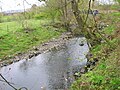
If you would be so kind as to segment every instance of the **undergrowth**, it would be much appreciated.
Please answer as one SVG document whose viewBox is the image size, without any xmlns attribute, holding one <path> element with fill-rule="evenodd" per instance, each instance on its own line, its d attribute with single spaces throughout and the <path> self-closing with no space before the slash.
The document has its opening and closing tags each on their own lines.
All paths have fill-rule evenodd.
<svg viewBox="0 0 120 90">
<path fill-rule="evenodd" d="M 108 42 L 106 42 L 96 45 L 92 48 L 91 53 L 93 54 L 94 58 L 98 58 L 99 60 L 99 61 L 92 71 L 91 70 L 85 74 L 84 74 L 77 80 L 71 85 L 70 90 L 120 90 L 120 22 L 120 16 L 119 18 L 120 12 L 112 12 L 114 13 L 105 14 L 107 15 L 103 14 L 102 18 L 103 17 L 101 21 L 106 22 L 109 26 L 105 28 L 101 31 L 103 35 L 107 38 Z"/>
</svg>

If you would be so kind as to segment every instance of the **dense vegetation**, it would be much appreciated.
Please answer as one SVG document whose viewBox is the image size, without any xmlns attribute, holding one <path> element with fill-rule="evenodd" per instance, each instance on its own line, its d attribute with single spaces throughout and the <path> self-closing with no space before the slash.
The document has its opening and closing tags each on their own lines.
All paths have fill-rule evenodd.
<svg viewBox="0 0 120 90">
<path fill-rule="evenodd" d="M 84 74 L 73 83 L 70 88 L 72 90 L 119 90 L 120 88 L 120 14 L 119 7 L 120 9 L 119 3 L 116 5 L 99 5 L 95 7 L 100 13 L 96 16 L 92 15 L 94 13 L 88 14 L 93 8 L 92 6 L 91 8 L 91 0 L 83 0 L 85 1 L 75 0 L 70 1 L 64 0 L 50 0 L 48 1 L 44 0 L 47 4 L 43 7 L 38 7 L 34 5 L 33 6 L 28 12 L 18 13 L 11 15 L 3 15 L 1 12 L 0 25 L 0 61 L 10 58 L 18 54 L 19 53 L 25 52 L 33 47 L 49 40 L 52 38 L 60 36 L 62 32 L 68 31 L 72 33 L 74 35 L 79 35 L 81 34 L 85 36 L 88 41 L 92 46 L 90 50 L 90 53 L 92 53 L 92 57 L 90 58 L 91 62 L 95 57 L 99 60 L 95 66 L 88 68 L 89 70 L 90 71 L 85 74 Z M 81 13 L 80 14 L 79 10 L 87 11 L 87 14 Z"/>
<path fill-rule="evenodd" d="M 105 28 L 100 32 L 104 34 L 104 35 L 108 41 L 109 42 L 99 44 L 92 47 L 91 52 L 94 55 L 91 58 L 91 62 L 94 58 L 98 58 L 99 60 L 99 62 L 97 62 L 96 66 L 92 66 L 89 68 L 88 68 L 90 71 L 83 75 L 76 81 L 75 81 L 71 87 L 71 90 L 120 90 L 120 16 L 120 12 L 116 12 L 116 10 L 113 10 L 113 6 L 112 9 L 110 7 L 109 10 L 111 12 L 101 13 L 100 17 L 101 17 L 98 22 L 104 22 L 109 25 L 109 26 Z M 105 5 L 104 7 L 103 5 L 102 10 L 104 10 Z M 93 69 L 92 71 L 90 70 Z M 116 5 L 115 7 L 117 7 Z M 100 6 L 99 8 L 101 8 Z"/>
<path fill-rule="evenodd" d="M 8 59 L 18 54 L 18 53 L 22 53 L 30 49 L 35 46 L 45 42 L 53 38 L 57 37 L 64 31 L 65 31 L 62 27 L 60 28 L 59 29 L 49 25 L 51 22 L 51 21 L 48 16 L 46 19 L 47 14 L 43 13 L 36 13 L 35 14 L 36 10 L 31 10 L 30 12 L 26 12 L 25 15 L 22 13 L 18 13 L 11 15 L 1 15 L 0 21 L 1 19 L 0 28 L 0 60 Z"/>
</svg>

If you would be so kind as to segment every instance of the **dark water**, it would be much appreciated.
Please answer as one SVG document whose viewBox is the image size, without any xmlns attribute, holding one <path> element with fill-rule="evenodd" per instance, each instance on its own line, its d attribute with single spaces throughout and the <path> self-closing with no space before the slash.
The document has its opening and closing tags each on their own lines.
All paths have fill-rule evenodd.
<svg viewBox="0 0 120 90">
<path fill-rule="evenodd" d="M 41 54 L 40 55 L 29 60 L 22 60 L 16 63 L 10 65 L 6 67 L 4 67 L 0 69 L 0 73 L 13 85 L 17 88 L 23 87 L 27 87 L 30 90 L 67 90 L 67 89 L 69 86 L 74 80 L 73 74 L 76 70 L 77 71 L 86 64 L 87 60 L 85 57 L 85 56 L 89 50 L 88 47 L 87 42 L 86 44 L 85 38 L 74 38 L 69 41 L 69 42 L 65 44 L 63 49 L 57 50 L 53 50 L 53 51 Z M 5 83 L 0 81 L 0 90 L 15 90 L 13 89 Z M 81 42 L 85 44 L 82 46 L 79 45 Z M 1 78 L 0 76 L 0 80 L 4 80 Z M 23 90 L 25 90 L 24 88 Z"/>
</svg>

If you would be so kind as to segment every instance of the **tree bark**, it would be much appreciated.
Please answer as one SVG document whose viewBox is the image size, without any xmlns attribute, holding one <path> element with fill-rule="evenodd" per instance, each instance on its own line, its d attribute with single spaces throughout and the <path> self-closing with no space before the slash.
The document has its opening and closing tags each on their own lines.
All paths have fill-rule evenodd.
<svg viewBox="0 0 120 90">
<path fill-rule="evenodd" d="M 78 26 L 81 32 L 82 32 L 83 28 L 83 21 L 81 16 L 80 15 L 79 11 L 78 2 L 76 0 L 72 0 L 71 2 L 72 8 L 73 13 L 75 17 L 78 24 Z"/>
<path fill-rule="evenodd" d="M 66 31 L 70 31 L 69 26 L 69 22 L 68 13 L 68 9 L 67 0 L 61 0 L 61 4 L 63 4 L 62 8 L 61 8 L 63 16 L 63 20 L 62 20 L 64 24 L 64 27 L 68 30 Z"/>
</svg>

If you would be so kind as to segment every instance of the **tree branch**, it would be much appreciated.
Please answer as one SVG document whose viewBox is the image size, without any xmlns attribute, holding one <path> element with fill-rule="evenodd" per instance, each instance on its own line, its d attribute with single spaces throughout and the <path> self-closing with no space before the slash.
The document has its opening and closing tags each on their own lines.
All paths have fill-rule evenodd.
<svg viewBox="0 0 120 90">
<path fill-rule="evenodd" d="M 21 89 L 29 90 L 25 87 L 22 87 L 18 89 L 12 85 L 11 84 L 13 83 L 8 82 L 2 74 L 0 74 L 0 76 L 4 81 L 2 82 L 5 82 L 11 87 L 15 90 L 23 90 Z M 2 80 L 1 79 L 1 81 L 2 81 Z"/>
<path fill-rule="evenodd" d="M 5 80 L 6 83 L 15 90 L 19 90 L 16 88 L 7 81 L 1 73 L 0 76 L 0 77 Z"/>
</svg>

